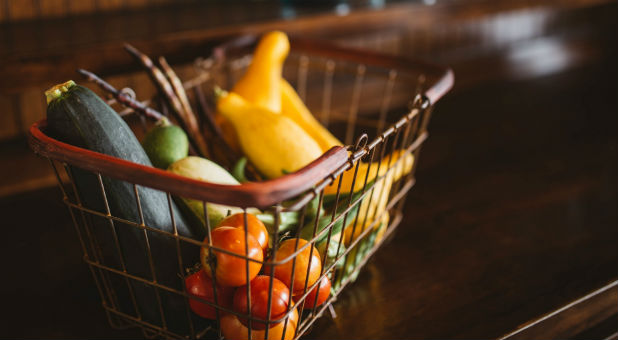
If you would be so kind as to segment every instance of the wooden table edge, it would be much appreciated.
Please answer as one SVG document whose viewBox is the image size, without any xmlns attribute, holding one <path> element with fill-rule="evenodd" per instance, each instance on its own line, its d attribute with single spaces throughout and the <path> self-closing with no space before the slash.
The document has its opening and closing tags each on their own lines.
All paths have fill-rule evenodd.
<svg viewBox="0 0 618 340">
<path fill-rule="evenodd" d="M 517 329 L 498 338 L 498 340 L 513 339 L 552 338 L 562 338 L 571 337 L 597 324 L 618 313 L 618 280 L 614 280 L 600 288 L 593 291 L 565 305 L 538 318 L 532 320 L 522 325 Z M 613 339 L 617 337 L 617 333 L 612 333 L 607 339 Z"/>
</svg>

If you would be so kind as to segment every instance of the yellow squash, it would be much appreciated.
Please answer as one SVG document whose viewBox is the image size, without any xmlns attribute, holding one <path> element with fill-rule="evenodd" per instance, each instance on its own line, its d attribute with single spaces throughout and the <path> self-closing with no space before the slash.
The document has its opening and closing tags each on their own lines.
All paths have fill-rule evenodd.
<svg viewBox="0 0 618 340">
<path fill-rule="evenodd" d="M 306 131 L 320 146 L 323 152 L 325 152 L 334 146 L 339 146 L 344 145 L 323 126 L 318 122 L 305 105 L 294 89 L 285 79 L 280 79 L 281 97 L 281 112 L 284 116 L 288 117 L 294 121 Z"/>
<path fill-rule="evenodd" d="M 384 236 L 386 232 L 390 218 L 389 213 L 385 212 L 379 225 L 374 244 L 380 242 Z"/>
<path fill-rule="evenodd" d="M 388 212 L 385 211 L 393 184 L 403 176 L 411 171 L 413 160 L 413 156 L 408 153 L 402 154 L 402 150 L 397 150 L 392 156 L 391 164 L 395 164 L 395 161 L 402 157 L 401 161 L 395 165 L 396 168 L 386 174 L 389 160 L 389 156 L 385 156 L 380 167 L 380 176 L 386 175 L 375 183 L 369 194 L 361 201 L 358 214 L 357 228 L 353 228 L 353 222 L 345 228 L 344 235 L 344 244 L 347 246 L 362 233 L 365 229 L 369 227 L 380 217 L 381 223 L 375 223 L 373 227 L 375 229 L 379 228 L 382 224 L 388 224 L 389 221 Z M 358 177 L 354 187 L 355 192 L 362 189 L 366 172 L 370 171 L 369 180 L 373 179 L 378 170 L 377 163 L 368 164 L 360 164 Z M 348 170 L 344 175 L 342 186 L 342 193 L 345 187 L 349 191 L 351 187 L 351 181 L 354 173 L 352 167 L 352 171 Z M 352 236 L 352 229 L 355 229 Z M 334 188 L 336 194 L 336 186 Z"/>
<path fill-rule="evenodd" d="M 289 52 L 290 47 L 288 39 L 285 33 L 278 31 L 273 31 L 266 34 L 262 37 L 255 50 L 252 62 L 243 76 L 235 85 L 232 92 L 236 93 L 244 98 L 249 102 L 276 113 L 281 112 L 281 87 L 280 80 L 282 76 L 282 72 L 283 64 Z"/>
<path fill-rule="evenodd" d="M 318 144 L 297 124 L 289 118 L 250 103 L 237 94 L 232 92 L 220 98 L 217 105 L 218 111 L 233 124 L 238 136 L 240 145 L 244 153 L 260 172 L 269 178 L 277 178 L 288 172 L 295 172 L 322 155 L 322 151 Z"/>
<path fill-rule="evenodd" d="M 345 229 L 344 234 L 344 243 L 347 247 L 352 240 L 356 239 L 364 230 L 372 225 L 378 217 L 384 219 L 382 214 L 386 209 L 391 188 L 393 183 L 394 173 L 389 173 L 389 174 L 376 183 L 369 195 L 366 196 L 360 203 L 357 224 L 355 228 L 353 220 Z M 375 229 L 379 228 L 381 223 L 377 223 L 372 227 Z M 354 235 L 352 235 L 353 230 L 354 228 Z M 388 216 L 386 222 L 388 224 Z"/>
<path fill-rule="evenodd" d="M 393 177 L 393 181 L 397 180 L 402 176 L 410 172 L 411 170 L 414 159 L 413 155 L 409 153 L 405 153 L 401 150 L 396 150 L 390 155 L 385 155 L 382 162 L 362 163 L 359 166 L 357 177 L 352 191 L 352 183 L 354 178 L 355 166 L 343 173 L 340 193 L 343 194 L 350 193 L 351 191 L 356 192 L 363 188 L 367 172 L 369 172 L 367 181 L 372 181 L 378 176 L 383 176 L 387 172 L 390 160 L 391 167 L 396 165 L 396 169 L 392 170 Z M 336 194 L 339 180 L 338 177 L 333 183 L 324 189 L 324 194 L 329 195 Z M 403 159 L 397 163 L 395 163 L 401 156 Z"/>
<path fill-rule="evenodd" d="M 215 114 L 215 123 L 221 128 L 222 136 L 226 143 L 234 152 L 239 153 L 242 151 L 239 144 L 238 136 L 234 127 L 232 123 L 217 111 Z"/>
<path fill-rule="evenodd" d="M 390 214 L 386 211 L 381 215 L 380 222 L 374 225 L 373 229 L 377 230 L 376 237 L 372 246 L 381 241 L 387 229 L 390 219 Z M 354 229 L 354 238 L 351 238 L 353 223 L 351 223 L 344 233 L 344 244 L 346 247 L 350 245 L 352 241 L 359 237 L 363 230 L 370 226 L 373 221 L 365 223 L 363 227 L 359 226 L 361 222 L 359 221 L 355 231 Z"/>
<path fill-rule="evenodd" d="M 194 156 L 188 156 L 176 161 L 169 166 L 167 170 L 175 174 L 210 183 L 233 185 L 241 184 L 228 172 L 217 164 L 207 159 Z M 241 208 L 222 205 L 211 203 L 207 203 L 207 208 L 209 223 L 213 227 L 226 217 L 228 213 L 233 214 L 243 212 Z M 202 200 L 198 200 L 182 198 L 185 204 L 202 223 L 205 227 L 205 214 Z M 254 214 L 261 212 L 254 208 L 249 208 L 248 212 Z"/>
</svg>

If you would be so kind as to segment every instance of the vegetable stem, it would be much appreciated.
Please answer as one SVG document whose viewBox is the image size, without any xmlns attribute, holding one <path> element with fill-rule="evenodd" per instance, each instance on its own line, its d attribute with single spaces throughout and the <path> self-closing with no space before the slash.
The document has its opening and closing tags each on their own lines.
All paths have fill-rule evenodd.
<svg viewBox="0 0 618 340">
<path fill-rule="evenodd" d="M 82 69 L 78 69 L 77 72 L 86 77 L 86 79 L 97 84 L 100 88 L 109 93 L 119 102 L 124 105 L 131 108 L 147 117 L 157 121 L 160 121 L 165 118 L 161 113 L 147 106 L 132 98 L 126 94 L 118 90 L 95 74 L 89 71 Z"/>
<path fill-rule="evenodd" d="M 74 81 L 70 80 L 66 82 L 61 84 L 58 84 L 54 86 L 46 91 L 45 92 L 47 104 L 60 97 L 61 97 L 62 94 L 67 92 L 70 88 L 76 85 Z"/>
<path fill-rule="evenodd" d="M 150 57 L 140 51 L 128 43 L 124 45 L 125 49 L 129 53 L 146 68 L 151 78 L 178 119 L 178 121 L 190 137 L 190 139 L 201 156 L 209 156 L 209 154 L 206 142 L 200 132 L 198 124 L 194 114 L 185 110 L 179 97 L 175 91 L 173 86 L 161 69 L 154 64 Z"/>
</svg>

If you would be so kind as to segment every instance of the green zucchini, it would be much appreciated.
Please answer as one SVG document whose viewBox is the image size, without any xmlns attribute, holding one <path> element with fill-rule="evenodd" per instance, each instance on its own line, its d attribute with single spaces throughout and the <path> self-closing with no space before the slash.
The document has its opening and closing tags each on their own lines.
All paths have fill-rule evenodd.
<svg viewBox="0 0 618 340">
<path fill-rule="evenodd" d="M 64 142 L 151 167 L 151 162 L 134 134 L 117 113 L 92 91 L 70 81 L 47 90 L 47 134 Z M 128 272 L 148 280 L 154 280 L 147 254 L 151 253 L 157 282 L 181 290 L 183 281 L 178 276 L 184 274 L 184 268 L 179 267 L 176 252 L 176 240 L 147 230 L 148 244 L 143 230 L 117 222 L 95 215 L 85 214 L 85 221 L 104 254 L 98 254 L 97 247 L 87 249 L 90 257 L 102 256 L 103 264 L 122 270 L 123 261 Z M 111 215 L 137 223 L 141 222 L 133 185 L 129 183 L 104 176 L 103 181 Z M 173 233 L 167 196 L 164 192 L 145 187 L 138 187 L 144 225 Z M 97 178 L 93 173 L 82 170 L 77 167 L 70 167 L 81 203 L 89 208 L 106 214 L 106 208 Z M 155 287 L 132 280 L 132 287 L 140 314 L 145 321 L 162 326 Z M 182 331 L 188 329 L 185 307 L 184 298 L 165 291 L 159 291 L 165 314 L 166 322 L 169 330 Z M 189 226 L 173 202 L 171 206 L 179 234 L 199 240 L 204 238 L 203 229 Z M 183 265 L 189 266 L 198 261 L 197 247 L 187 247 L 182 248 Z M 118 290 L 120 308 L 132 315 L 136 315 L 128 293 Z M 119 249 L 114 242 L 117 235 Z"/>
</svg>

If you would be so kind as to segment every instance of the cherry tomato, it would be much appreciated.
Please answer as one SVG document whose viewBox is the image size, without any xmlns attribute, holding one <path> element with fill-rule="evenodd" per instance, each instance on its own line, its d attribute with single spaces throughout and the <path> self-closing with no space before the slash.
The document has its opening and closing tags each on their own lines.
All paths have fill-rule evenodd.
<svg viewBox="0 0 618 340">
<path fill-rule="evenodd" d="M 251 306 L 251 316 L 261 319 L 267 320 L 268 316 L 268 305 L 270 276 L 260 275 L 253 279 L 250 284 L 251 296 L 250 300 Z M 272 288 L 272 294 L 270 312 L 270 320 L 276 320 L 282 317 L 287 312 L 288 302 L 290 295 L 288 287 L 278 279 L 273 277 Z M 233 307 L 235 311 L 244 314 L 248 313 L 247 300 L 247 286 L 242 286 L 237 289 L 233 299 Z M 252 329 L 266 329 L 267 323 L 253 320 L 251 324 Z M 247 318 L 239 317 L 240 322 L 247 327 L 249 323 Z M 271 328 L 275 323 L 270 323 Z"/>
<path fill-rule="evenodd" d="M 188 294 L 198 297 L 215 304 L 213 284 L 211 280 L 202 269 L 199 271 L 185 278 L 185 284 Z M 201 317 L 209 319 L 216 319 L 216 314 L 215 307 L 195 299 L 189 299 L 189 303 L 191 310 Z M 217 299 L 216 303 L 221 306 L 227 307 L 231 307 L 234 290 L 233 288 L 217 286 L 216 288 L 217 294 Z"/>
<path fill-rule="evenodd" d="M 256 238 L 260 245 L 262 249 L 267 249 L 269 237 L 268 236 L 268 231 L 264 224 L 253 214 L 247 214 L 247 228 L 250 234 Z M 224 226 L 239 227 L 244 228 L 245 223 L 244 220 L 244 213 L 236 213 L 238 214 L 231 215 L 222 220 L 217 226 Z"/>
<path fill-rule="evenodd" d="M 258 340 L 293 340 L 298 321 L 298 313 L 295 307 L 289 318 L 284 321 L 277 324 L 269 329 L 269 333 L 267 339 L 265 336 L 265 330 L 256 330 L 252 329 L 251 334 L 251 339 Z M 234 340 L 249 340 L 248 328 L 240 322 L 237 316 L 230 314 L 225 314 L 220 321 L 221 330 L 225 339 Z"/>
<path fill-rule="evenodd" d="M 328 277 L 325 276 L 320 282 L 307 296 L 304 301 L 304 309 L 309 309 L 313 308 L 315 302 L 315 306 L 319 306 L 323 304 L 327 300 L 330 295 L 331 286 L 331 282 Z M 301 290 L 298 295 L 292 297 L 295 302 L 303 295 Z M 318 294 L 317 301 L 316 300 L 316 293 Z"/>
<path fill-rule="evenodd" d="M 212 242 L 213 246 L 229 251 L 242 257 L 231 255 L 212 249 L 213 259 L 217 284 L 223 286 L 240 286 L 246 284 L 247 280 L 246 270 L 247 262 L 249 267 L 249 282 L 260 272 L 262 264 L 254 261 L 248 261 L 243 258 L 245 255 L 245 235 L 247 239 L 248 253 L 247 257 L 257 261 L 263 261 L 263 251 L 258 242 L 251 234 L 246 234 L 243 228 L 224 227 L 217 228 L 211 232 Z M 202 247 L 200 251 L 200 257 L 204 270 L 208 276 L 212 278 L 212 270 L 210 266 L 209 255 L 208 249 Z M 204 242 L 208 243 L 207 237 Z"/>
<path fill-rule="evenodd" d="M 309 246 L 296 255 L 295 267 L 293 258 L 282 264 L 275 266 L 274 273 L 274 277 L 276 277 L 293 290 L 293 295 L 302 294 L 306 282 L 308 287 L 315 283 L 319 278 L 321 270 L 321 262 L 318 250 L 314 246 Z M 303 246 L 309 242 L 307 240 L 294 238 L 283 241 L 276 253 L 274 261 L 282 261 L 294 253 Z M 294 265 L 294 279 L 292 288 L 292 269 Z M 270 266 L 265 268 L 266 275 L 270 273 Z M 295 248 L 297 239 L 299 247 Z M 307 278 L 307 271 L 309 274 Z"/>
</svg>

